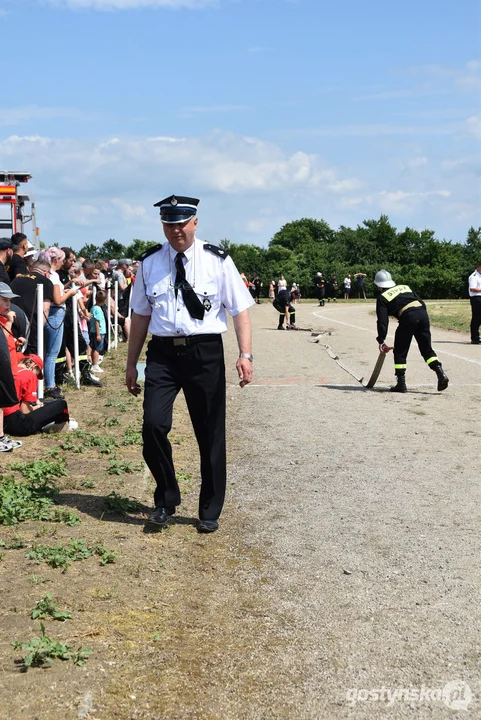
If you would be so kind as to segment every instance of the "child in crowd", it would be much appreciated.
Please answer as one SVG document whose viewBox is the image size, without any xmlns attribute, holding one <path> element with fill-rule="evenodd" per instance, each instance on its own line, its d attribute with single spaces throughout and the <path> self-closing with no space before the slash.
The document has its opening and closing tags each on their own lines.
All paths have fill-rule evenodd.
<svg viewBox="0 0 481 720">
<path fill-rule="evenodd" d="M 102 307 L 105 303 L 108 294 L 102 290 L 97 290 L 95 304 L 91 308 L 91 317 L 89 323 L 89 329 L 92 363 L 91 372 L 100 373 L 104 372 L 99 365 L 99 356 L 103 348 L 106 331 L 106 322 L 104 313 Z"/>
</svg>

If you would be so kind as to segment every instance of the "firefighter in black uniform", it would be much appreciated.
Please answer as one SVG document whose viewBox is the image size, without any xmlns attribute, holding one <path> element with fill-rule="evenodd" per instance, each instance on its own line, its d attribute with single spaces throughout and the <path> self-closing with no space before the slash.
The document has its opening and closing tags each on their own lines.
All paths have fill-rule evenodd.
<svg viewBox="0 0 481 720">
<path fill-rule="evenodd" d="M 281 289 L 277 295 L 273 303 L 273 307 L 279 312 L 278 330 L 284 330 L 284 322 L 286 319 L 286 330 L 297 329 L 295 322 L 295 308 L 292 302 L 296 294 L 286 289 Z"/>
<path fill-rule="evenodd" d="M 412 339 L 416 339 L 420 352 L 428 366 L 436 373 L 438 380 L 437 390 L 441 391 L 447 389 L 449 380 L 431 345 L 430 323 L 424 301 L 406 285 L 397 285 L 392 279 L 390 273 L 385 270 L 379 270 L 374 279 L 374 284 L 380 289 L 381 294 L 377 299 L 376 311 L 377 317 L 377 339 L 382 353 L 386 351 L 385 340 L 387 335 L 389 316 L 397 317 L 399 324 L 395 332 L 394 351 L 394 364 L 397 383 L 390 391 L 403 393 L 407 392 L 405 377 L 407 357 Z"/>
<path fill-rule="evenodd" d="M 319 306 L 325 306 L 326 286 L 326 280 L 322 272 L 317 272 L 316 275 L 315 282 L 317 295 L 319 302 Z"/>
</svg>

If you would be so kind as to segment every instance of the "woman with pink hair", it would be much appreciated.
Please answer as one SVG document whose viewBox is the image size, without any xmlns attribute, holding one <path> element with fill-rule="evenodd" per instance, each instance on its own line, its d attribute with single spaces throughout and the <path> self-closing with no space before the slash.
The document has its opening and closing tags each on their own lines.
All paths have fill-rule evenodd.
<svg viewBox="0 0 481 720">
<path fill-rule="evenodd" d="M 59 247 L 53 246 L 40 252 L 38 259 L 50 263 L 51 267 L 49 277 L 53 285 L 53 299 L 45 326 L 45 349 L 44 366 L 45 386 L 44 397 L 55 399 L 63 398 L 62 392 L 55 384 L 55 364 L 62 344 L 63 332 L 63 326 L 65 315 L 65 301 L 77 293 L 77 289 L 64 290 L 64 286 L 60 280 L 57 270 L 62 266 L 66 255 Z"/>
</svg>

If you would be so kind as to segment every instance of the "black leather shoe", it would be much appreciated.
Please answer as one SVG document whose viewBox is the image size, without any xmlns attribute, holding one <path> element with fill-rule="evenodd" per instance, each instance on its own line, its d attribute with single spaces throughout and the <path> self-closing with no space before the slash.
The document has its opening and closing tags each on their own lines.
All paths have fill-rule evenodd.
<svg viewBox="0 0 481 720">
<path fill-rule="evenodd" d="M 165 509 L 168 516 L 171 516 L 175 514 L 176 510 L 176 506 L 171 506 L 173 507 L 168 507 Z"/>
<path fill-rule="evenodd" d="M 217 520 L 199 520 L 198 523 L 197 529 L 199 533 L 210 533 L 214 532 L 218 529 L 219 525 Z"/>
<path fill-rule="evenodd" d="M 168 511 L 165 507 L 157 506 L 149 517 L 147 521 L 148 524 L 161 528 L 167 526 L 168 520 Z"/>
<path fill-rule="evenodd" d="M 473 340 L 472 339 L 471 344 L 476 344 L 474 345 L 481 344 L 481 340 L 477 341 Z"/>
</svg>

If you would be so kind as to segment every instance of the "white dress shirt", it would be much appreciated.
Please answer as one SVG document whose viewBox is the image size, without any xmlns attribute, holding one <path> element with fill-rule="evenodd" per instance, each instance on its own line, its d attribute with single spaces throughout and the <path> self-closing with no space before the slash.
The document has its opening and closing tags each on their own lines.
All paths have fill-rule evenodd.
<svg viewBox="0 0 481 720">
<path fill-rule="evenodd" d="M 174 285 L 176 276 L 175 259 L 177 252 L 166 241 L 161 249 L 144 259 L 138 269 L 132 293 L 131 304 L 132 310 L 139 315 L 150 316 L 149 331 L 154 336 L 185 336 L 197 334 L 221 334 L 227 330 L 226 310 L 233 317 L 254 304 L 254 300 L 242 280 L 238 271 L 230 257 L 222 258 L 210 251 L 204 249 L 205 242 L 195 237 L 193 245 L 184 252 L 185 256 L 183 260 L 187 280 L 203 303 L 205 311 L 203 320 L 197 320 L 191 317 L 184 303 L 181 290 L 179 290 L 176 298 Z"/>
<path fill-rule="evenodd" d="M 481 288 L 481 275 L 477 269 L 469 276 L 469 297 L 481 297 L 481 293 L 477 292 L 472 292 L 472 288 Z"/>
</svg>

